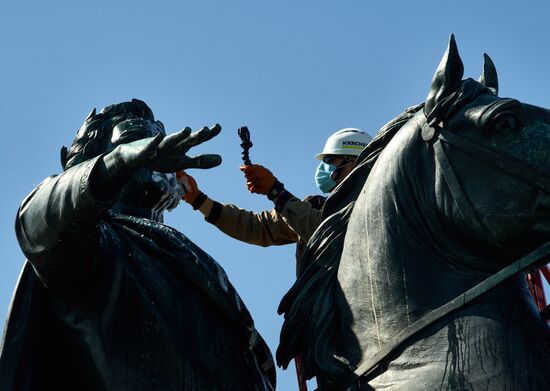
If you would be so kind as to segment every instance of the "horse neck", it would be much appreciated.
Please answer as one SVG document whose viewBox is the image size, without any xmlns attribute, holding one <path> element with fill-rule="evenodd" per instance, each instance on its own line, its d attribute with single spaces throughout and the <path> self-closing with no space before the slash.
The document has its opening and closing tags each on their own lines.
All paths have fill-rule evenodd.
<svg viewBox="0 0 550 391">
<path fill-rule="evenodd" d="M 432 146 L 421 139 L 419 127 L 413 121 L 401 129 L 383 151 L 368 177 L 356 202 L 349 222 L 343 251 L 338 271 L 338 287 L 343 299 L 339 300 L 339 315 L 344 325 L 340 330 L 342 345 L 347 347 L 346 353 L 353 363 L 365 355 L 372 354 L 391 342 L 393 338 L 424 315 L 454 299 L 490 275 L 482 263 L 490 259 L 461 237 L 463 231 L 469 228 L 454 213 L 449 213 L 453 200 L 439 173 Z M 515 300 L 521 300 L 523 309 L 528 296 L 524 278 L 518 275 L 515 279 L 492 290 L 482 300 L 491 306 L 483 308 L 484 317 L 495 313 L 497 318 L 507 311 L 506 306 Z"/>
<path fill-rule="evenodd" d="M 435 168 L 431 146 L 422 141 L 416 126 L 405 126 L 383 152 L 369 177 L 365 188 L 366 192 L 364 210 L 368 231 L 369 245 L 388 256 L 388 252 L 382 250 L 399 249 L 395 256 L 406 254 L 408 259 L 413 254 L 419 258 L 438 256 L 441 238 L 440 220 L 436 211 L 435 186 L 434 176 Z M 382 234 L 385 240 L 380 240 Z"/>
<path fill-rule="evenodd" d="M 459 226 L 462 222 L 457 220 L 457 226 L 451 226 L 446 218 L 445 205 L 453 202 L 444 183 L 437 176 L 437 169 L 432 146 L 422 140 L 417 123 L 413 121 L 403 128 L 383 152 L 368 178 L 364 191 L 364 196 L 359 199 L 356 208 L 360 209 L 367 231 L 362 240 L 368 256 L 367 262 L 371 272 L 368 278 L 375 284 L 384 287 L 379 290 L 384 295 L 395 295 L 396 303 L 405 299 L 411 301 L 409 309 L 421 313 L 426 309 L 438 307 L 445 300 L 449 300 L 464 292 L 465 288 L 472 286 L 487 277 L 489 273 L 483 269 L 483 254 L 479 254 L 460 240 L 461 231 L 468 228 Z M 401 291 L 392 291 L 395 281 L 400 281 Z M 439 293 L 437 297 L 430 297 L 428 286 Z"/>
</svg>

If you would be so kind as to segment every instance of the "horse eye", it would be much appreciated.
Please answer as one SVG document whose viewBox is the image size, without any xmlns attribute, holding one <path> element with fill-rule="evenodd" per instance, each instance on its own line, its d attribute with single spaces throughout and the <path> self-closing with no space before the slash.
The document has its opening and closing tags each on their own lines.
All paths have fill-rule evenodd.
<svg viewBox="0 0 550 391">
<path fill-rule="evenodd" d="M 509 132 L 514 130 L 519 127 L 519 120 L 514 114 L 510 113 L 502 113 L 504 114 L 497 115 L 493 121 L 491 121 L 491 126 L 494 131 L 499 132 Z"/>
</svg>

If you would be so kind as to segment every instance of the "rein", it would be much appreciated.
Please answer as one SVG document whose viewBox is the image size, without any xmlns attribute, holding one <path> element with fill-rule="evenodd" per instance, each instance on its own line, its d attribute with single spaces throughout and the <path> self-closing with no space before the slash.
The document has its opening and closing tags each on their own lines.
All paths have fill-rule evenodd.
<svg viewBox="0 0 550 391">
<path fill-rule="evenodd" d="M 469 218 L 480 232 L 485 232 L 496 245 L 508 252 L 497 241 L 494 234 L 480 222 L 470 202 L 464 194 L 444 148 L 443 143 L 459 149 L 473 157 L 491 165 L 544 191 L 550 193 L 550 179 L 532 167 L 514 161 L 491 149 L 483 147 L 461 136 L 440 128 L 425 124 L 421 127 L 423 140 L 428 141 L 437 137 L 433 144 L 435 156 L 454 199 L 464 217 Z M 517 260 L 450 301 L 423 316 L 400 332 L 389 345 L 382 349 L 371 358 L 361 361 L 354 372 L 334 390 L 344 391 L 356 381 L 367 382 L 374 377 L 383 372 L 383 361 L 387 358 L 409 339 L 430 325 L 447 315 L 461 308 L 504 281 L 520 272 L 530 269 L 550 256 L 550 241 Z"/>
</svg>

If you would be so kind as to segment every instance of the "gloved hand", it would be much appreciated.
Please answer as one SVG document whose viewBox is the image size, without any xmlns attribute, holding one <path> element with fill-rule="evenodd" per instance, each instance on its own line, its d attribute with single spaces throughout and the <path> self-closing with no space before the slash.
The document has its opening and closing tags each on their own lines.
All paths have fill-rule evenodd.
<svg viewBox="0 0 550 391">
<path fill-rule="evenodd" d="M 260 165 L 246 165 L 240 166 L 240 170 L 244 172 L 247 183 L 247 187 L 250 192 L 260 194 L 267 195 L 275 183 L 276 179 L 270 170 Z"/>
<path fill-rule="evenodd" d="M 183 186 L 185 192 L 181 199 L 190 204 L 194 204 L 193 203 L 201 193 L 198 187 L 196 180 L 191 176 L 184 171 L 177 171 L 176 174 L 177 181 Z"/>
</svg>

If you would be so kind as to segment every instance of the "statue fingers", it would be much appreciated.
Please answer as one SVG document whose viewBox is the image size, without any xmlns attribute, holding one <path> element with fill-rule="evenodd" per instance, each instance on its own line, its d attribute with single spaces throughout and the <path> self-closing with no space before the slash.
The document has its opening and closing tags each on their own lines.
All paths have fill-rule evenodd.
<svg viewBox="0 0 550 391">
<path fill-rule="evenodd" d="M 191 128 L 189 127 L 185 127 L 185 128 L 178 132 L 169 135 L 165 137 L 160 147 L 161 148 L 165 149 L 166 148 L 171 148 L 185 140 L 190 136 L 191 132 Z"/>
<path fill-rule="evenodd" d="M 142 161 L 151 159 L 155 157 L 157 153 L 157 149 L 163 140 L 165 136 L 161 133 L 156 135 L 156 136 L 140 140 L 126 145 L 130 150 L 136 147 L 138 148 L 135 153 L 135 157 L 132 158 L 130 152 L 128 155 L 129 160 L 134 160 L 136 163 Z M 141 143 L 141 148 L 139 147 Z"/>
<path fill-rule="evenodd" d="M 182 161 L 183 165 L 182 169 L 193 168 L 207 169 L 215 167 L 221 164 L 222 160 L 221 156 L 217 154 L 205 154 L 201 155 L 193 156 L 194 157 L 185 156 Z"/>
<path fill-rule="evenodd" d="M 211 139 L 219 134 L 222 128 L 219 124 L 216 124 L 210 128 L 204 127 L 198 131 L 190 134 L 186 140 L 182 141 L 180 145 L 184 147 L 189 148 L 193 147 Z"/>
</svg>

